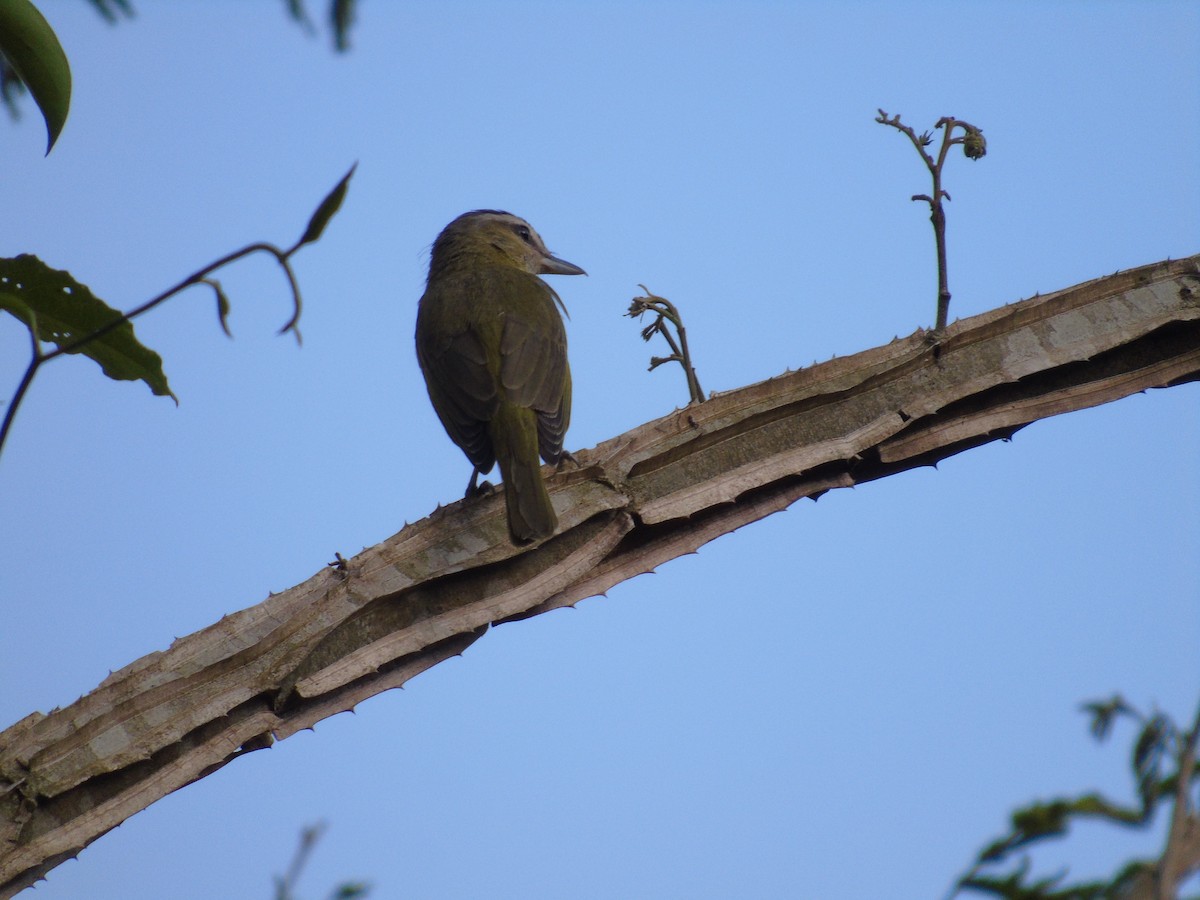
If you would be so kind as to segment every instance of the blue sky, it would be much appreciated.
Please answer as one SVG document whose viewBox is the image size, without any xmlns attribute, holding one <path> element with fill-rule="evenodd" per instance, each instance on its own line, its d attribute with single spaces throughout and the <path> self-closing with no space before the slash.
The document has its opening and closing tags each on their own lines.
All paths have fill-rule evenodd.
<svg viewBox="0 0 1200 900">
<path fill-rule="evenodd" d="M 221 336 L 208 295 L 185 295 L 137 323 L 139 336 L 162 353 L 179 408 L 136 385 L 108 383 L 88 360 L 60 360 L 39 375 L 0 464 L 0 722 L 69 703 L 116 669 L 390 535 L 460 495 L 470 468 L 433 416 L 413 355 L 412 328 L 433 237 L 462 210 L 498 206 L 529 218 L 552 249 L 590 274 L 556 282 L 566 304 L 576 401 L 567 447 L 584 448 L 668 412 L 687 398 L 676 371 L 645 372 L 650 352 L 623 313 L 642 282 L 682 307 L 704 388 L 724 391 L 815 361 L 875 346 L 933 321 L 935 280 L 927 211 L 907 198 L 928 188 L 923 167 L 906 139 L 872 121 L 880 106 L 921 130 L 950 113 L 984 128 L 989 156 L 947 164 L 952 319 L 1146 262 L 1200 252 L 1200 8 L 1192 3 L 364 3 L 346 57 L 287 22 L 280 2 L 139 3 L 136 20 L 109 28 L 84 3 L 43 3 L 71 59 L 76 86 L 70 121 L 49 159 L 36 113 L 0 130 L 0 256 L 32 251 L 126 309 L 229 250 L 255 240 L 294 241 L 319 198 L 358 160 L 348 200 L 324 238 L 296 260 L 305 298 L 304 347 L 272 335 L 288 314 L 285 287 L 269 260 L 247 261 L 224 274 L 235 341 Z M 1195 383 L 1036 423 L 1008 442 L 791 508 L 572 609 L 496 629 L 457 659 L 160 801 L 51 874 L 38 897 L 267 897 L 304 824 L 329 821 L 302 890 L 317 898 L 343 877 L 371 880 L 377 897 L 937 897 L 1019 803 L 1097 788 L 1125 798 L 1128 733 L 1097 747 L 1076 705 L 1116 691 L 1190 721 L 1200 692 L 1200 390 Z M 1035 856 L 1041 869 L 1098 877 L 1161 839 L 1090 829 Z M 17 327 L 0 322 L 0 384 L 16 386 L 28 346 Z"/>
</svg>

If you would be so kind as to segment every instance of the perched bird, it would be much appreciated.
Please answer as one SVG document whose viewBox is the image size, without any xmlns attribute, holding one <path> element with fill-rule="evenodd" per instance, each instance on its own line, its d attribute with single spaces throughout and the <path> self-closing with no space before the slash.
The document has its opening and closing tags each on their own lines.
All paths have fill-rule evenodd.
<svg viewBox="0 0 1200 900">
<path fill-rule="evenodd" d="M 505 494 L 508 526 L 512 541 L 521 544 L 552 535 L 558 521 L 540 474 L 539 456 L 550 464 L 564 457 L 563 440 L 570 420 L 571 386 L 564 324 L 555 304 L 565 309 L 557 293 L 538 276 L 542 274 L 585 275 L 584 270 L 551 254 L 536 231 L 524 219 L 500 210 L 478 210 L 461 215 L 446 226 L 433 244 L 427 286 L 419 304 L 415 337 L 417 354 L 432 404 L 448 434 L 475 466 L 466 495 L 477 493 L 476 481 L 498 461 Z"/>
</svg>

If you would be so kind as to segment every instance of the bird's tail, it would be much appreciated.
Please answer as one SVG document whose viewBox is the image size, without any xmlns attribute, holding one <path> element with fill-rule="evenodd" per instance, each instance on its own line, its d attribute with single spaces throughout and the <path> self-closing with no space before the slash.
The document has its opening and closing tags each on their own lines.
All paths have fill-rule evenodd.
<svg viewBox="0 0 1200 900">
<path fill-rule="evenodd" d="M 489 424 L 490 435 L 503 482 L 510 535 L 515 544 L 523 544 L 552 535 L 557 527 L 557 518 L 540 472 L 536 412 L 527 408 L 501 403 Z"/>
</svg>

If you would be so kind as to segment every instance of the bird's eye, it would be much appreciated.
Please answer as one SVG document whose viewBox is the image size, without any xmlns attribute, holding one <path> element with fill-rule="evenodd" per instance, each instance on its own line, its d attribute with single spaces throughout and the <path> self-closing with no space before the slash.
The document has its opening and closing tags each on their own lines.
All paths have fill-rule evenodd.
<svg viewBox="0 0 1200 900">
<path fill-rule="evenodd" d="M 524 241 L 531 244 L 531 236 L 530 229 L 526 226 L 520 225 L 522 226 L 514 226 L 514 229 L 517 235 Z"/>
</svg>

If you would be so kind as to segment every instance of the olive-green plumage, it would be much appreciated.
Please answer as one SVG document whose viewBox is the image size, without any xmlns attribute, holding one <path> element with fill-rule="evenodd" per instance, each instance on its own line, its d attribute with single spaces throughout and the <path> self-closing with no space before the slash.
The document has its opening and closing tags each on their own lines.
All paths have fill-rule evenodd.
<svg viewBox="0 0 1200 900">
<path fill-rule="evenodd" d="M 474 467 L 468 494 L 473 492 L 477 475 L 489 472 L 498 461 L 504 486 L 510 535 L 517 544 L 551 536 L 558 521 L 541 477 L 539 458 L 556 463 L 563 455 L 563 439 L 570 420 L 571 388 L 564 324 L 556 306 L 562 300 L 538 274 L 584 274 L 582 269 L 551 255 L 534 229 L 521 218 L 497 210 L 479 210 L 459 216 L 444 229 L 434 243 L 426 289 L 419 303 L 416 332 L 417 354 L 432 404 L 452 440 L 463 450 Z"/>
</svg>

